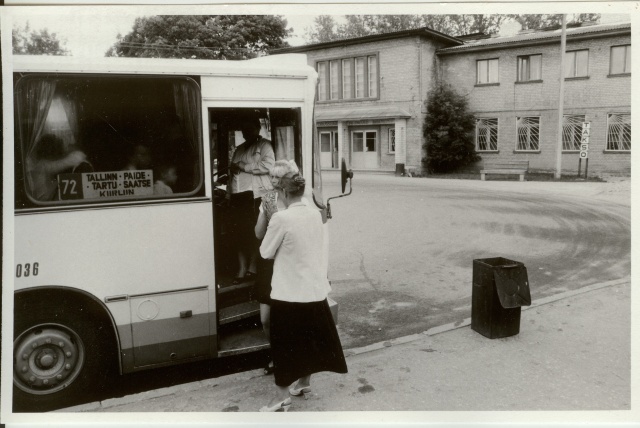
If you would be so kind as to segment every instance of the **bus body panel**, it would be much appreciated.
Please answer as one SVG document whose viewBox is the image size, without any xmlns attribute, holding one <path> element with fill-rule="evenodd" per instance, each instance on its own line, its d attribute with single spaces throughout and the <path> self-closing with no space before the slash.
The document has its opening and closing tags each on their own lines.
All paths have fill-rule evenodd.
<svg viewBox="0 0 640 428">
<path fill-rule="evenodd" d="M 19 215 L 15 219 L 15 231 L 25 245 L 16 245 L 15 262 L 23 265 L 21 277 L 15 279 L 15 290 L 45 286 L 62 286 L 84 290 L 106 303 L 115 322 L 120 339 L 124 372 L 138 366 L 212 354 L 211 342 L 216 333 L 209 318 L 215 318 L 215 299 L 213 239 L 211 202 L 199 203 L 164 203 L 114 208 L 98 208 Z M 24 265 L 38 263 L 37 276 L 32 273 L 25 277 Z M 99 228 L 91 219 L 97 209 L 101 210 Z M 63 242 L 67 250 L 63 250 L 51 242 Z M 180 313 L 189 311 L 192 316 L 181 318 Z M 47 224 L 56 224 L 56 232 L 50 229 Z M 182 352 L 171 351 L 185 345 Z M 126 301 L 108 301 L 122 298 Z M 140 290 L 148 291 L 140 296 Z"/>
<path fill-rule="evenodd" d="M 302 78 L 284 77 L 278 78 L 273 76 L 255 77 L 243 76 L 245 77 L 219 76 L 211 77 L 207 76 L 202 78 L 201 85 L 202 96 L 205 100 L 209 99 L 224 100 L 254 100 L 258 99 L 262 100 L 277 101 L 283 100 L 304 101 L 304 86 L 305 82 Z"/>
</svg>

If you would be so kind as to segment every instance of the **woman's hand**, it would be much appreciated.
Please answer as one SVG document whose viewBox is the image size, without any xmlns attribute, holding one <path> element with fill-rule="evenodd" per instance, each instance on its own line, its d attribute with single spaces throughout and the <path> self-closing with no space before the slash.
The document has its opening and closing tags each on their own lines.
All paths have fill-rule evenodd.
<svg viewBox="0 0 640 428">
<path fill-rule="evenodd" d="M 267 222 L 269 222 L 273 214 L 278 211 L 277 205 L 276 201 L 269 198 L 265 198 L 262 202 L 263 209 Z"/>
</svg>

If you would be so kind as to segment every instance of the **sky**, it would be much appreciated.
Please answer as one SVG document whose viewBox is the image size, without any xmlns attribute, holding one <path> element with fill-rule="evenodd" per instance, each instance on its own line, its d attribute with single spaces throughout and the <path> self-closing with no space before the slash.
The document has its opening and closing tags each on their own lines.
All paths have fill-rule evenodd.
<svg viewBox="0 0 640 428">
<path fill-rule="evenodd" d="M 93 12 L 91 8 L 84 8 L 81 13 L 50 13 L 51 9 L 47 10 L 47 14 L 14 15 L 14 25 L 24 26 L 28 21 L 31 29 L 36 30 L 46 28 L 51 32 L 56 33 L 59 38 L 67 41 L 66 46 L 73 56 L 84 57 L 103 57 L 106 51 L 115 43 L 118 33 L 123 35 L 128 33 L 132 28 L 135 18 L 146 14 L 132 8 L 129 15 L 125 13 L 104 15 Z M 290 28 L 294 30 L 292 36 L 287 40 L 292 47 L 307 43 L 304 38 L 306 28 L 312 26 L 315 15 L 291 15 L 284 14 Z M 509 33 L 513 34 L 519 30 L 519 25 L 507 24 L 502 27 L 502 34 Z M 342 21 L 338 16 L 338 22 Z"/>
<path fill-rule="evenodd" d="M 131 30 L 136 17 L 141 15 L 126 15 L 110 16 L 106 19 L 97 15 L 81 17 L 77 15 L 69 14 L 65 15 L 40 15 L 16 16 L 14 22 L 22 28 L 28 21 L 31 29 L 36 30 L 46 28 L 51 32 L 56 33 L 59 39 L 66 39 L 66 46 L 71 52 L 73 56 L 90 57 L 102 57 L 107 50 L 115 43 L 118 33 L 125 35 Z M 293 36 L 286 40 L 294 47 L 305 43 L 304 36 L 306 27 L 313 25 L 314 15 L 283 15 L 287 20 L 289 27 L 294 29 Z"/>
</svg>

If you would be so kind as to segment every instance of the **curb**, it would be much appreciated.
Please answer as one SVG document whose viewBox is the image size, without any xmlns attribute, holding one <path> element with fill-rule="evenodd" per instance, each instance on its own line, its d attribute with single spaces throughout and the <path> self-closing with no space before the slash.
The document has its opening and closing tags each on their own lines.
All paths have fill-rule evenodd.
<svg viewBox="0 0 640 428">
<path fill-rule="evenodd" d="M 59 409 L 52 412 L 90 412 L 143 401 L 150 399 L 171 395 L 182 392 L 187 392 L 206 387 L 214 387 L 224 383 L 224 378 L 232 376 L 236 377 L 243 374 L 237 373 L 219 378 L 203 380 L 139 393 L 126 396 Z M 344 351 L 345 358 L 351 357 L 383 349 L 389 347 L 405 344 L 428 337 L 466 327 L 471 324 L 471 317 L 463 320 L 433 327 L 421 333 L 409 335 L 368 345 L 363 347 L 346 349 Z M 531 306 L 523 307 L 522 310 L 528 310 L 569 298 L 612 286 L 630 284 L 631 280 L 629 276 L 619 279 L 595 284 L 545 297 L 532 302 Z M 251 373 L 259 370 L 244 372 L 246 380 L 257 377 Z"/>
</svg>

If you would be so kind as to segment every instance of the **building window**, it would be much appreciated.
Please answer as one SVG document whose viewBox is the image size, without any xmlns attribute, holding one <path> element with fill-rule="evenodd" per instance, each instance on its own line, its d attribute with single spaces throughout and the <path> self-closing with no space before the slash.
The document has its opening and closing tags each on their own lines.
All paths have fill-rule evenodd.
<svg viewBox="0 0 640 428">
<path fill-rule="evenodd" d="M 495 83 L 499 82 L 498 75 L 498 59 L 491 59 L 487 60 L 477 60 L 477 84 L 484 84 Z"/>
<path fill-rule="evenodd" d="M 588 76 L 588 50 L 580 50 L 574 51 L 566 52 L 565 61 L 565 78 L 582 77 Z"/>
<path fill-rule="evenodd" d="M 622 74 L 631 73 L 631 49 L 629 44 L 624 46 L 615 46 L 611 47 L 610 66 L 610 74 Z"/>
<path fill-rule="evenodd" d="M 585 122 L 585 115 L 565 115 L 563 118 L 563 133 L 562 137 L 563 145 L 563 150 L 567 151 L 576 150 L 580 150 L 580 146 L 582 135 L 583 122 Z"/>
<path fill-rule="evenodd" d="M 537 55 L 519 56 L 517 68 L 518 68 L 518 81 L 521 82 L 541 80 L 541 61 L 542 55 L 538 54 Z"/>
<path fill-rule="evenodd" d="M 327 66 L 326 62 L 321 62 L 316 66 L 318 67 L 317 71 L 318 71 L 319 80 L 318 85 L 318 100 L 323 101 L 327 100 L 327 69 L 326 71 Z"/>
<path fill-rule="evenodd" d="M 388 152 L 391 153 L 395 153 L 395 142 L 396 144 L 395 135 L 395 128 L 390 128 L 388 131 Z"/>
<path fill-rule="evenodd" d="M 482 118 L 476 120 L 476 149 L 479 151 L 498 151 L 498 118 Z"/>
<path fill-rule="evenodd" d="M 352 92 L 352 59 L 342 59 L 342 99 L 348 99 L 353 97 Z"/>
<path fill-rule="evenodd" d="M 518 139 L 517 144 L 517 150 L 526 151 L 539 151 L 539 133 L 540 117 L 517 117 L 517 135 Z"/>
<path fill-rule="evenodd" d="M 355 131 L 352 133 L 353 143 L 353 152 L 376 152 L 377 131 Z"/>
<path fill-rule="evenodd" d="M 339 99 L 340 86 L 339 77 L 339 61 L 330 61 L 330 97 L 332 100 Z"/>
<path fill-rule="evenodd" d="M 365 58 L 356 58 L 355 61 L 356 74 L 355 78 L 356 98 L 363 98 L 365 95 Z"/>
<path fill-rule="evenodd" d="M 317 68 L 319 81 L 318 90 L 318 101 L 324 101 L 345 99 L 369 99 L 378 97 L 378 65 L 377 55 L 369 55 L 360 57 L 339 59 L 327 61 L 321 61 L 317 63 Z"/>
<path fill-rule="evenodd" d="M 368 91 L 369 91 L 368 95 L 371 99 L 377 97 L 377 58 L 374 56 L 368 56 Z"/>
<path fill-rule="evenodd" d="M 631 151 L 631 117 L 630 113 L 615 113 L 608 115 L 607 147 L 607 150 L 618 151 Z"/>
</svg>

